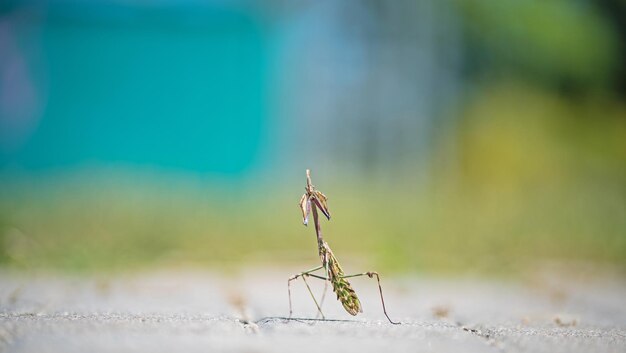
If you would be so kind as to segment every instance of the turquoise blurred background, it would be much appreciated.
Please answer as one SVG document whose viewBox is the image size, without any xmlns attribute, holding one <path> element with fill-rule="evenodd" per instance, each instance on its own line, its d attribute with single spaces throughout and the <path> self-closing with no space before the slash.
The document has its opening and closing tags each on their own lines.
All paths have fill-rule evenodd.
<svg viewBox="0 0 626 353">
<path fill-rule="evenodd" d="M 2 167 L 38 170 L 73 167 L 88 163 L 130 163 L 201 172 L 216 172 L 236 175 L 244 172 L 255 163 L 266 133 L 268 116 L 265 91 L 268 87 L 268 38 L 259 19 L 252 14 L 222 6 L 146 6 L 100 2 L 89 4 L 78 2 L 52 2 L 48 4 L 9 7 L 5 14 L 6 59 L 5 84 L 7 112 L 6 124 L 10 124 L 2 135 L 8 140 L 19 140 L 3 150 Z"/>
<path fill-rule="evenodd" d="M 620 0 L 582 1 L 348 1 L 79 1 L 4 1 L 0 7 L 0 265 L 28 269 L 83 270 L 103 271 L 155 267 L 197 266 L 215 268 L 312 264 L 318 260 L 312 230 L 301 226 L 297 202 L 303 191 L 305 168 L 313 169 L 313 182 L 329 196 L 333 220 L 324 225 L 329 243 L 344 262 L 400 272 L 511 274 L 563 263 L 568 268 L 594 267 L 624 270 L 626 256 L 626 3 Z"/>
</svg>

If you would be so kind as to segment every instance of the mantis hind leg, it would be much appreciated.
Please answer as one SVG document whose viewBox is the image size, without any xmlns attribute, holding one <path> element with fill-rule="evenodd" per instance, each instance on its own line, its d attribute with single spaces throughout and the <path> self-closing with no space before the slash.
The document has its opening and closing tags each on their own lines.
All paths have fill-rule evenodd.
<svg viewBox="0 0 626 353">
<path fill-rule="evenodd" d="M 329 280 L 325 280 L 324 283 L 324 288 L 322 296 L 319 304 L 320 308 L 323 306 L 325 298 L 327 292 Z M 316 313 L 316 318 L 317 320 L 318 316 Z M 322 312 L 318 313 L 319 314 Z"/>
<path fill-rule="evenodd" d="M 326 281 L 329 280 L 325 277 L 313 274 L 311 273 L 319 270 L 323 268 L 323 266 L 319 266 L 317 267 L 294 275 L 288 279 L 288 285 L 289 307 L 289 316 L 291 319 L 292 313 L 292 305 L 290 285 L 291 285 L 291 281 L 301 278 L 304 282 L 310 295 L 314 302 L 316 306 L 318 311 L 318 315 L 321 315 L 323 319 L 326 319 L 321 309 L 321 306 L 316 299 L 307 281 L 306 282 L 306 277 L 311 277 L 321 279 Z M 322 304 L 325 296 L 325 291 L 322 300 Z"/>
<path fill-rule="evenodd" d="M 380 283 L 380 278 L 378 273 L 374 271 L 369 272 L 362 273 L 358 274 L 348 275 L 341 276 L 341 278 L 349 278 L 354 277 L 367 276 L 370 278 L 376 277 L 380 296 L 383 310 L 384 314 L 390 323 L 396 325 L 401 323 L 392 321 L 387 313 L 385 305 L 384 297 L 383 296 L 382 287 Z"/>
</svg>

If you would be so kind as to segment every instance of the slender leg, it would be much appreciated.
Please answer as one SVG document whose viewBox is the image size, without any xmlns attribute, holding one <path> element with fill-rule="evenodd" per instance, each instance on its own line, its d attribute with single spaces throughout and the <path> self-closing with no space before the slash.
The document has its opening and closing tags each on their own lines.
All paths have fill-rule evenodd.
<svg viewBox="0 0 626 353">
<path fill-rule="evenodd" d="M 323 266 L 319 266 L 312 269 L 302 272 L 298 274 L 294 275 L 288 279 L 288 285 L 289 307 L 289 317 L 293 316 L 292 315 L 292 306 L 290 286 L 292 281 L 300 277 L 302 277 L 306 285 L 308 290 L 312 297 L 319 311 L 321 314 L 321 309 L 318 304 L 308 284 L 304 278 L 304 276 L 309 276 L 318 278 L 327 279 L 326 278 L 319 276 L 311 274 L 311 273 L 319 270 L 323 268 Z M 323 313 L 322 316 L 324 318 Z"/>
<path fill-rule="evenodd" d="M 324 288 L 322 296 L 320 302 L 320 308 L 322 307 L 324 302 L 327 291 L 328 285 L 329 280 L 325 280 L 324 283 Z M 318 316 L 316 313 L 316 318 L 317 320 Z"/>
<path fill-rule="evenodd" d="M 323 320 L 326 317 L 324 316 L 320 306 L 317 301 L 307 281 L 306 280 L 306 276 L 307 278 L 308 274 L 306 274 L 301 277 L 305 284 L 317 308 L 318 312 L 318 314 L 321 314 Z"/>
<path fill-rule="evenodd" d="M 342 276 L 342 278 L 347 278 L 363 276 L 367 275 L 369 278 L 373 278 L 373 276 L 376 276 L 377 281 L 379 289 L 380 296 L 384 313 L 390 323 L 395 324 L 400 324 L 400 322 L 395 322 L 391 320 L 386 311 L 386 310 L 382 289 L 380 282 L 379 274 L 376 272 L 371 271 L 373 272 L 367 272 L 358 274 L 348 275 Z"/>
</svg>

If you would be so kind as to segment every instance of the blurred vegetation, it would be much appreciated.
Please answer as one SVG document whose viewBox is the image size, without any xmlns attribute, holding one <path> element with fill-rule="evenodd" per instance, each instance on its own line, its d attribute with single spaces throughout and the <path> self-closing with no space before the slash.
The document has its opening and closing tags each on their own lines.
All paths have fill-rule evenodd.
<svg viewBox="0 0 626 353">
<path fill-rule="evenodd" d="M 556 0 L 547 2 L 539 0 L 524 1 L 508 0 L 498 1 L 472 0 L 458 2 L 464 18 L 467 47 L 474 65 L 479 66 L 483 73 L 492 78 L 504 72 L 513 72 L 519 76 L 558 88 L 565 84 L 571 87 L 575 86 L 587 90 L 597 90 L 609 82 L 615 66 L 619 64 L 618 45 L 619 40 L 614 27 L 601 10 L 613 1 L 604 1 L 604 6 L 583 1 Z"/>
<path fill-rule="evenodd" d="M 333 219 L 323 224 L 325 237 L 349 271 L 365 266 L 401 272 L 468 272 L 507 274 L 553 261 L 569 263 L 588 263 L 626 267 L 626 107 L 600 100 L 573 104 L 563 97 L 511 82 L 487 89 L 467 107 L 461 136 L 450 136 L 454 144 L 442 142 L 439 155 L 456 153 L 461 169 L 451 173 L 449 164 L 436 162 L 432 179 L 427 185 L 414 184 L 412 175 L 399 175 L 392 185 L 372 184 L 364 177 L 338 174 L 329 180 L 316 179 L 313 165 L 314 182 L 328 195 Z M 120 270 L 157 266 L 188 266 L 237 267 L 245 265 L 315 264 L 318 260 L 313 230 L 302 227 L 297 205 L 304 183 L 304 170 L 299 180 L 272 179 L 240 186 L 177 175 L 97 169 L 25 178 L 0 183 L 0 261 L 11 267 L 80 270 Z M 601 120 L 594 116 L 601 107 L 604 114 Z"/>
</svg>

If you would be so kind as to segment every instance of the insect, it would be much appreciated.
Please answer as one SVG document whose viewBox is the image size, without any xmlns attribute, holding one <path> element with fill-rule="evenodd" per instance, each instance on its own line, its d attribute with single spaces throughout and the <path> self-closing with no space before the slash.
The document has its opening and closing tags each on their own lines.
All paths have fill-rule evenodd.
<svg viewBox="0 0 626 353">
<path fill-rule="evenodd" d="M 384 314 L 391 324 L 400 324 L 391 320 L 386 311 L 379 274 L 373 271 L 349 275 L 345 275 L 344 272 L 328 244 L 323 240 L 321 228 L 318 215 L 318 209 L 329 221 L 331 217 L 327 204 L 327 197 L 321 192 L 315 189 L 311 181 L 310 170 L 306 169 L 306 182 L 305 193 L 302 197 L 299 203 L 302 213 L 304 226 L 308 225 L 309 215 L 312 214 L 317 237 L 318 249 L 321 262 L 321 266 L 293 275 L 288 280 L 289 310 L 291 318 L 292 312 L 291 291 L 290 287 L 292 281 L 301 278 L 304 282 L 317 308 L 319 316 L 325 319 L 321 309 L 325 295 L 328 283 L 331 283 L 338 300 L 349 314 L 356 315 L 362 311 L 361 303 L 356 293 L 347 279 L 355 277 L 366 276 L 370 278 L 376 277 L 377 281 Z M 325 286 L 322 298 L 319 304 L 305 279 L 309 277 L 320 279 L 325 281 Z M 313 273 L 323 269 L 325 276 Z"/>
</svg>

